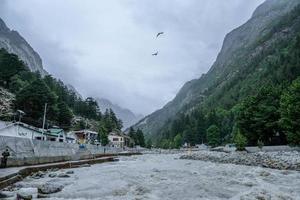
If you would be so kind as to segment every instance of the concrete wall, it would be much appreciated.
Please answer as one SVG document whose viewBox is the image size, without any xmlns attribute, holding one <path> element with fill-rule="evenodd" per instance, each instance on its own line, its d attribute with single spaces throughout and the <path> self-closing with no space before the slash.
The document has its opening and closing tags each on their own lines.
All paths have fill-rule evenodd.
<svg viewBox="0 0 300 200">
<path fill-rule="evenodd" d="M 7 147 L 12 155 L 7 162 L 12 166 L 18 166 L 26 164 L 39 164 L 52 162 L 72 160 L 76 160 L 90 158 L 98 154 L 103 154 L 105 148 L 105 153 L 117 153 L 123 150 L 119 148 L 105 147 L 93 145 L 86 145 L 86 148 L 80 150 L 78 144 L 66 143 L 47 141 L 33 140 L 26 138 L 21 138 L 5 136 L 0 136 L 0 150 L 1 154 Z"/>
</svg>

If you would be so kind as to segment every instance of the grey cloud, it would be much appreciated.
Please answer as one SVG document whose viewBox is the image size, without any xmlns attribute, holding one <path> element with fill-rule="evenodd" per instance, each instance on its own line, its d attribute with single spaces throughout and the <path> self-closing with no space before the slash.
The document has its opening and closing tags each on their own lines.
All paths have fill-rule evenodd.
<svg viewBox="0 0 300 200">
<path fill-rule="evenodd" d="M 85 1 L 77 0 L 25 0 L 5 0 L 1 2 L 0 15 L 12 29 L 18 30 L 39 53 L 43 59 L 46 70 L 77 88 L 85 96 L 104 97 L 122 106 L 130 109 L 137 113 L 147 114 L 161 107 L 174 97 L 184 82 L 198 77 L 207 71 L 215 59 L 220 48 L 224 37 L 226 33 L 245 22 L 251 15 L 253 11 L 263 0 L 137 0 L 89 0 Z M 155 40 L 155 34 L 159 31 L 164 31 L 165 35 Z M 156 58 L 150 54 L 159 49 L 159 54 Z"/>
</svg>

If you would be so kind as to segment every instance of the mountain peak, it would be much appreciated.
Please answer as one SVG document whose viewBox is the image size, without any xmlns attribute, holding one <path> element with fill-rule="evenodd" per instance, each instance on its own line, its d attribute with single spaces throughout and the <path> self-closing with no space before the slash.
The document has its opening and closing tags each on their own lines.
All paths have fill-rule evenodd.
<svg viewBox="0 0 300 200">
<path fill-rule="evenodd" d="M 6 26 L 6 25 L 4 21 L 0 18 L 0 32 L 7 32 L 11 30 Z"/>
<path fill-rule="evenodd" d="M 25 64 L 32 72 L 38 72 L 43 76 L 49 74 L 43 69 L 42 60 L 38 54 L 28 43 L 17 31 L 11 30 L 7 27 L 4 21 L 0 18 L 0 48 L 3 48 L 10 53 L 16 54 Z"/>
<path fill-rule="evenodd" d="M 95 99 L 97 100 L 100 110 L 103 112 L 107 109 L 111 109 L 114 111 L 118 118 L 120 118 L 123 122 L 124 129 L 129 127 L 139 121 L 139 120 L 144 117 L 141 115 L 137 115 L 130 110 L 122 107 L 118 105 L 113 103 L 109 100 L 104 98 L 99 98 Z"/>
</svg>

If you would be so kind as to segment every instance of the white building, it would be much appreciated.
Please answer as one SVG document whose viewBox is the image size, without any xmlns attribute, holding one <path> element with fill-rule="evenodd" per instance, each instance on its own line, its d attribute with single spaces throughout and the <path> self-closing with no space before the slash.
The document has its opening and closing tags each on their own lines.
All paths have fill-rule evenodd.
<svg viewBox="0 0 300 200">
<path fill-rule="evenodd" d="M 94 131 L 88 130 L 80 130 L 78 131 L 73 131 L 69 133 L 68 134 L 68 135 L 72 135 L 73 134 L 76 138 L 77 142 L 81 144 L 99 144 L 98 137 L 98 133 Z"/>
<path fill-rule="evenodd" d="M 68 132 L 66 135 L 66 142 L 69 143 L 74 143 L 74 144 L 78 143 L 78 141 L 76 135 L 72 132 Z"/>
<path fill-rule="evenodd" d="M 12 123 L 5 126 L 0 129 L 0 135 L 2 136 L 19 137 L 33 139 L 42 140 L 46 139 L 46 135 L 44 134 L 43 133 L 42 129 L 37 128 L 20 122 L 15 122 L 17 123 Z"/>
</svg>

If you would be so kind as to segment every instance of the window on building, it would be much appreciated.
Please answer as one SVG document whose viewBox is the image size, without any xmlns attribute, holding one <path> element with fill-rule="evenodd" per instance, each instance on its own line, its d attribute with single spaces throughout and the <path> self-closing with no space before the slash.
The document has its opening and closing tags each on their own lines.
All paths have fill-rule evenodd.
<svg viewBox="0 0 300 200">
<path fill-rule="evenodd" d="M 117 138 L 113 138 L 113 141 L 119 141 L 119 139 Z"/>
</svg>

